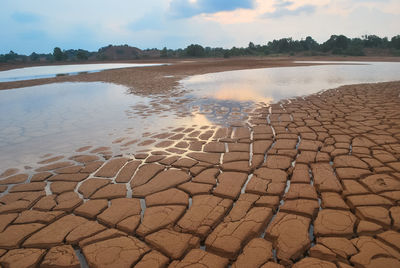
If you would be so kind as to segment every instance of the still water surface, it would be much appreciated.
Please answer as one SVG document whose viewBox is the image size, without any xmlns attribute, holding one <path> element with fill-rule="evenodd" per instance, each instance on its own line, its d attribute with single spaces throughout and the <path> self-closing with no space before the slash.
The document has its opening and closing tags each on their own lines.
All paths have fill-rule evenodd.
<svg viewBox="0 0 400 268">
<path fill-rule="evenodd" d="M 302 67 L 289 67 L 262 69 L 233 71 L 192 76 L 181 81 L 181 85 L 188 93 L 172 96 L 141 96 L 130 94 L 126 87 L 108 83 L 97 82 L 49 84 L 31 87 L 0 91 L 0 171 L 10 167 L 21 167 L 37 161 L 38 157 L 46 153 L 62 154 L 72 152 L 79 147 L 89 145 L 110 145 L 113 140 L 122 136 L 127 136 L 131 139 L 140 138 L 147 132 L 159 132 L 164 128 L 195 124 L 200 125 L 223 124 L 231 111 L 247 108 L 254 102 L 275 102 L 285 98 L 305 95 L 347 84 L 400 80 L 400 63 L 387 63 L 375 62 L 364 65 L 325 65 Z"/>
<path fill-rule="evenodd" d="M 67 154 L 84 145 L 101 146 L 110 145 L 113 140 L 124 135 L 139 137 L 146 132 L 159 130 L 168 125 L 177 123 L 172 120 L 174 114 L 164 109 L 160 118 L 160 113 L 146 113 L 146 116 L 136 114 L 140 111 L 144 110 L 155 101 L 154 98 L 129 94 L 128 88 L 115 84 L 99 82 L 83 82 L 81 83 L 58 83 L 8 90 L 0 91 L 0 172 L 7 167 L 18 167 L 36 162 L 38 157 L 46 153 Z"/>
<path fill-rule="evenodd" d="M 45 78 L 49 78 L 62 75 L 75 75 L 81 73 L 89 73 L 112 69 L 127 68 L 136 67 L 159 66 L 164 64 L 138 64 L 124 63 L 126 64 L 118 63 L 110 63 L 108 64 L 84 64 L 64 65 L 42 66 L 21 68 L 4 71 L 0 71 L 0 82 L 8 82 L 26 80 Z"/>
<path fill-rule="evenodd" d="M 203 97 L 205 96 L 221 100 L 232 99 L 240 101 L 253 101 L 276 102 L 283 99 L 311 94 L 326 89 L 335 88 L 342 85 L 364 83 L 370 83 L 400 80 L 400 62 L 346 62 L 346 64 L 351 63 L 355 63 L 355 65 L 324 65 L 292 67 L 269 68 L 232 71 L 191 76 L 181 81 L 184 88 L 192 91 L 192 95 L 198 97 Z M 330 62 L 337 64 L 344 62 Z"/>
</svg>

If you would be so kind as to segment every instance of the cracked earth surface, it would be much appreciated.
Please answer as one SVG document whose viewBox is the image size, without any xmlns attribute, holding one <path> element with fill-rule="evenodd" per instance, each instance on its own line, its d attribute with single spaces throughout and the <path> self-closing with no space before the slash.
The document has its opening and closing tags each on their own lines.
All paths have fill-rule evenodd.
<svg viewBox="0 0 400 268">
<path fill-rule="evenodd" d="M 400 267 L 400 82 L 385 83 L 345 86 L 305 97 L 287 100 L 272 105 L 258 104 L 248 114 L 248 120 L 228 127 L 210 126 L 193 126 L 176 128 L 167 133 L 151 133 L 141 144 L 148 145 L 155 144 L 152 149 L 134 154 L 114 155 L 109 147 L 92 148 L 88 146 L 80 148 L 71 156 L 45 156 L 34 170 L 24 173 L 12 167 L 0 174 L 0 267 L 78 267 L 87 265 L 91 267 L 302 267 Z"/>
</svg>

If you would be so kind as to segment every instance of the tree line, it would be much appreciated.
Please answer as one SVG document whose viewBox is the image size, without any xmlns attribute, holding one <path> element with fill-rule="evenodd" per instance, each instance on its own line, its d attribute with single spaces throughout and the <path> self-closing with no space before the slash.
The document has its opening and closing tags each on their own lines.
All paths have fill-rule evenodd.
<svg viewBox="0 0 400 268">
<path fill-rule="evenodd" d="M 77 50 L 71 49 L 62 51 L 60 47 L 55 47 L 52 53 L 40 53 L 32 52 L 29 56 L 16 53 L 12 51 L 6 54 L 0 54 L 0 62 L 37 62 L 42 61 L 46 62 L 61 61 L 81 61 L 88 60 L 90 56 L 97 52 L 90 52 L 86 50 L 79 49 Z"/>
<path fill-rule="evenodd" d="M 203 47 L 199 45 L 195 44 L 190 45 L 183 51 L 166 50 L 166 54 L 171 53 L 172 56 L 176 56 L 176 51 L 193 57 L 219 57 L 242 56 L 249 56 L 253 55 L 257 56 L 282 54 L 291 55 L 300 54 L 306 56 L 327 55 L 331 54 L 335 55 L 356 56 L 365 56 L 368 49 L 376 52 L 384 50 L 388 55 L 395 56 L 400 56 L 400 35 L 394 36 L 389 40 L 387 37 L 381 38 L 375 35 L 365 35 L 360 38 L 349 38 L 343 35 L 332 35 L 328 40 L 320 44 L 309 36 L 304 39 L 299 40 L 295 40 L 291 38 L 285 38 L 271 41 L 264 45 L 256 45 L 251 41 L 246 48 L 239 48 L 233 47 L 230 49 Z"/>
<path fill-rule="evenodd" d="M 376 35 L 365 35 L 361 37 L 353 38 L 349 38 L 343 35 L 333 35 L 323 43 L 319 43 L 309 36 L 304 39 L 298 40 L 291 38 L 283 38 L 276 40 L 270 41 L 262 45 L 249 42 L 248 47 L 233 47 L 229 49 L 225 49 L 221 47 L 204 47 L 198 44 L 192 44 L 183 49 L 169 49 L 166 47 L 160 50 L 155 48 L 144 50 L 137 49 L 134 54 L 127 55 L 125 59 L 164 58 L 197 57 L 223 57 L 227 58 L 232 57 L 245 56 L 291 55 L 314 56 L 338 55 L 349 56 L 363 56 L 369 54 L 383 54 L 389 56 L 400 56 L 400 35 L 396 35 L 391 38 L 384 37 L 382 38 Z M 110 46 L 101 48 L 96 52 L 91 52 L 81 49 L 75 49 L 63 50 L 58 47 L 54 48 L 53 53 L 41 54 L 33 52 L 30 56 L 18 54 L 12 51 L 6 54 L 0 54 L 0 62 L 8 62 L 67 61 L 106 60 L 113 60 L 106 54 L 107 49 L 117 48 L 116 53 L 123 55 L 121 47 L 133 48 L 126 45 L 122 46 Z"/>
</svg>

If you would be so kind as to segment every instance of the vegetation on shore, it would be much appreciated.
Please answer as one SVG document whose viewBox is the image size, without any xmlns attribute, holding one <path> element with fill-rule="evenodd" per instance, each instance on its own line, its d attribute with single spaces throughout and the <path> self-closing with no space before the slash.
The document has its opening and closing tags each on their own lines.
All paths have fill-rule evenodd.
<svg viewBox="0 0 400 268">
<path fill-rule="evenodd" d="M 198 44 L 192 44 L 183 49 L 169 49 L 165 47 L 160 50 L 155 48 L 143 50 L 126 45 L 116 46 L 111 45 L 101 48 L 96 52 L 91 52 L 81 49 L 76 49 L 62 50 L 58 47 L 54 48 L 53 53 L 43 54 L 39 54 L 34 52 L 30 55 L 23 55 L 15 53 L 12 51 L 6 54 L 0 54 L 0 62 L 43 62 L 66 61 L 96 61 L 144 59 L 149 58 L 172 58 L 195 57 L 224 57 L 226 58 L 236 56 L 264 56 L 289 55 L 312 56 L 327 56 L 332 55 L 355 56 L 362 56 L 366 55 L 377 56 L 400 56 L 400 35 L 395 36 L 390 39 L 386 37 L 382 38 L 375 35 L 365 35 L 360 38 L 349 38 L 343 35 L 332 35 L 328 40 L 320 44 L 309 36 L 304 39 L 299 40 L 295 40 L 291 38 L 285 38 L 271 41 L 263 45 L 256 45 L 251 41 L 247 47 L 232 47 L 231 49 L 204 47 Z"/>
</svg>

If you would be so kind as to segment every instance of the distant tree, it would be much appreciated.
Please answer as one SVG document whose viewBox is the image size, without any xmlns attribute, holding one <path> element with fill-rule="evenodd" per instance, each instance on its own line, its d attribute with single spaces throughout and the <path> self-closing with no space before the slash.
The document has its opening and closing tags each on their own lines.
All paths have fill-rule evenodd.
<svg viewBox="0 0 400 268">
<path fill-rule="evenodd" d="M 88 60 L 88 52 L 84 50 L 81 49 L 80 48 L 76 54 L 76 58 L 79 60 Z"/>
<path fill-rule="evenodd" d="M 319 45 L 311 36 L 307 36 L 306 39 L 301 41 L 302 46 L 303 50 L 317 50 L 319 46 Z"/>
<path fill-rule="evenodd" d="M 349 44 L 349 40 L 346 36 L 342 35 L 340 35 L 335 38 L 335 44 L 334 42 L 335 47 L 337 47 L 341 49 L 345 49 L 347 48 Z"/>
<path fill-rule="evenodd" d="M 244 55 L 245 51 L 244 49 L 238 48 L 234 46 L 234 47 L 231 48 L 229 52 L 229 55 L 232 56 L 240 56 Z"/>
<path fill-rule="evenodd" d="M 186 49 L 186 53 L 188 56 L 195 57 L 203 57 L 205 55 L 205 51 L 203 47 L 201 45 L 195 44 L 190 44 Z"/>
<path fill-rule="evenodd" d="M 257 50 L 259 47 L 259 46 L 257 47 L 253 42 L 249 42 L 248 46 L 245 50 L 245 54 L 249 55 L 253 55 L 257 54 Z"/>
<path fill-rule="evenodd" d="M 253 42 L 249 42 L 248 47 L 248 49 L 253 50 L 257 49 L 256 48 Z"/>
<path fill-rule="evenodd" d="M 230 56 L 230 51 L 229 50 L 225 50 L 223 56 L 225 58 L 229 58 Z"/>
<path fill-rule="evenodd" d="M 332 49 L 332 53 L 337 54 L 341 54 L 343 50 L 347 49 L 348 46 L 350 41 L 346 36 L 342 35 L 332 35 L 329 40 L 328 40 L 322 44 L 322 49 L 324 52 L 331 51 Z"/>
<path fill-rule="evenodd" d="M 383 45 L 383 39 L 375 35 L 365 35 L 361 37 L 364 39 L 362 39 L 364 47 L 373 48 L 382 47 Z"/>
<path fill-rule="evenodd" d="M 347 49 L 343 50 L 342 54 L 353 56 L 363 56 L 365 55 L 364 51 L 365 43 L 363 39 L 359 38 L 352 38 L 354 39 L 349 39 L 350 41 L 348 45 Z"/>
<path fill-rule="evenodd" d="M 109 59 L 108 58 L 105 54 L 101 53 L 99 53 L 96 55 L 96 59 L 102 61 Z"/>
<path fill-rule="evenodd" d="M 13 61 L 15 61 L 18 57 L 19 55 L 11 50 L 9 53 L 4 55 L 4 58 L 6 62 Z"/>
<path fill-rule="evenodd" d="M 186 54 L 186 50 L 181 48 L 178 48 L 175 52 L 176 56 L 180 57 L 184 57 L 188 54 Z"/>
<path fill-rule="evenodd" d="M 343 54 L 353 56 L 364 56 L 365 54 L 363 50 L 363 47 L 358 45 L 350 45 L 344 52 L 343 50 Z"/>
<path fill-rule="evenodd" d="M 168 56 L 168 51 L 166 47 L 165 47 L 161 50 L 160 57 L 164 57 L 164 58 Z"/>
<path fill-rule="evenodd" d="M 292 51 L 296 51 L 301 50 L 299 42 L 295 42 L 292 38 L 284 38 L 277 40 L 273 40 L 272 42 L 268 42 L 268 47 L 275 53 L 286 53 Z"/>
<path fill-rule="evenodd" d="M 225 52 L 225 51 L 226 50 L 221 47 L 216 47 L 218 48 L 213 48 L 213 52 L 215 57 L 223 57 Z"/>
<path fill-rule="evenodd" d="M 45 54 L 45 60 L 48 61 L 54 61 L 54 57 L 52 53 L 47 53 L 49 54 Z"/>
<path fill-rule="evenodd" d="M 204 55 L 207 57 L 211 57 L 215 56 L 214 49 L 208 46 L 204 48 Z"/>
<path fill-rule="evenodd" d="M 385 38 L 382 38 L 382 45 L 385 49 L 386 48 L 390 46 L 390 42 L 387 37 L 383 37 Z"/>
<path fill-rule="evenodd" d="M 65 57 L 64 54 L 59 47 L 55 47 L 53 51 L 53 54 L 54 60 L 58 61 L 62 61 L 64 58 Z"/>
<path fill-rule="evenodd" d="M 40 57 L 39 56 L 37 53 L 33 52 L 29 57 L 31 61 L 38 61 Z"/>
<path fill-rule="evenodd" d="M 392 37 L 390 43 L 391 47 L 392 47 L 396 49 L 400 49 L 400 35 L 399 35 Z"/>
</svg>

